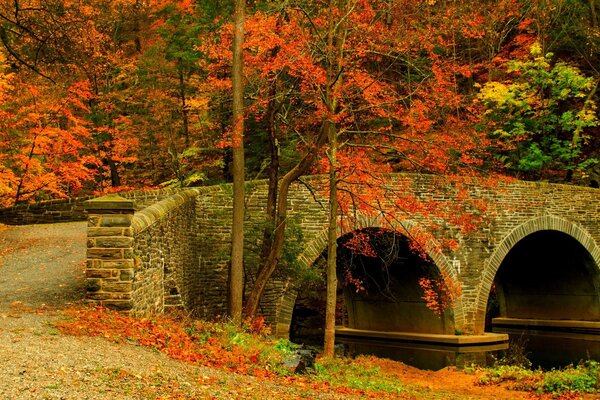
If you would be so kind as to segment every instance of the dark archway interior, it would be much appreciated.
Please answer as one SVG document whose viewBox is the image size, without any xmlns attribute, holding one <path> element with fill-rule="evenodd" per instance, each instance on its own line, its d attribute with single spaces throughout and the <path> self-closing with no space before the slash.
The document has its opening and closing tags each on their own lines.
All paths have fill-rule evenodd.
<svg viewBox="0 0 600 400">
<path fill-rule="evenodd" d="M 344 289 L 344 302 L 348 316 L 347 324 L 349 328 L 382 331 L 437 333 L 455 333 L 450 310 L 442 316 L 435 315 L 427 306 L 423 298 L 423 289 L 418 285 L 421 278 L 439 279 L 439 271 L 433 262 L 412 249 L 407 238 L 392 231 L 379 229 L 367 229 L 345 235 L 338 240 L 338 278 Z M 355 245 L 367 237 L 369 245 L 367 251 L 357 251 Z M 361 237 L 352 244 L 358 233 Z"/>
<path fill-rule="evenodd" d="M 600 310 L 598 294 L 598 268 L 587 250 L 576 240 L 567 234 L 557 231 L 544 230 L 532 234 L 519 241 L 507 255 L 496 274 L 495 287 L 496 300 L 492 296 L 488 305 L 488 322 L 495 316 L 528 319 L 550 319 L 600 321 Z"/>
</svg>

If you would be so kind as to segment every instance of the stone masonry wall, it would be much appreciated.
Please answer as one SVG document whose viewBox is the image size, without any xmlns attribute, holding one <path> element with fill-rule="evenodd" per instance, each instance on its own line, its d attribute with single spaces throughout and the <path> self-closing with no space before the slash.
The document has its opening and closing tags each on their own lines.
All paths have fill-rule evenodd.
<svg viewBox="0 0 600 400">
<path fill-rule="evenodd" d="M 37 203 L 25 204 L 20 204 L 12 207 L 4 208 L 0 208 L 0 222 L 11 225 L 37 224 L 78 221 L 84 221 L 88 218 L 84 205 L 86 201 L 94 198 L 94 195 L 85 197 L 51 200 Z M 141 191 L 130 191 L 116 193 L 121 197 L 135 201 L 134 206 L 136 210 L 140 210 L 146 207 L 176 193 L 183 189 L 173 188 L 166 189 L 157 189 Z"/>
<path fill-rule="evenodd" d="M 129 312 L 135 315 L 144 315 L 163 312 L 167 307 L 185 307 L 185 301 L 191 296 L 187 286 L 184 282 L 193 278 L 192 268 L 195 264 L 195 198 L 198 194 L 198 190 L 190 189 L 173 195 L 134 214 L 133 201 L 115 195 L 111 195 L 87 201 L 85 205 L 88 213 L 87 291 L 89 299 L 105 306 Z"/>
<path fill-rule="evenodd" d="M 214 186 L 212 191 L 198 197 L 197 206 L 197 224 L 198 228 L 197 241 L 199 245 L 199 269 L 197 285 L 195 289 L 196 297 L 192 305 L 199 316 L 210 318 L 226 314 L 227 308 L 227 278 L 231 247 L 232 194 L 230 185 Z M 257 238 L 262 236 L 262 226 L 265 216 L 267 189 L 263 180 L 246 184 L 247 204 L 245 218 L 246 242 L 244 262 L 245 266 L 246 291 L 251 290 L 251 282 L 258 265 L 258 255 L 256 251 L 260 242 Z M 294 292 L 286 278 L 276 276 L 267 286 L 259 310 L 269 324 L 276 328 L 281 315 L 287 315 L 281 306 L 285 302 L 291 319 L 291 307 L 281 294 Z M 284 337 L 289 327 L 289 323 L 285 326 L 286 332 L 273 332 Z"/>
<path fill-rule="evenodd" d="M 134 259 L 136 267 L 132 290 L 133 313 L 142 315 L 162 312 L 168 308 L 185 308 L 193 296 L 191 289 L 195 276 L 193 268 L 196 264 L 195 221 L 195 202 L 198 190 L 191 189 L 182 191 L 136 213 L 132 222 L 134 233 Z"/>
</svg>

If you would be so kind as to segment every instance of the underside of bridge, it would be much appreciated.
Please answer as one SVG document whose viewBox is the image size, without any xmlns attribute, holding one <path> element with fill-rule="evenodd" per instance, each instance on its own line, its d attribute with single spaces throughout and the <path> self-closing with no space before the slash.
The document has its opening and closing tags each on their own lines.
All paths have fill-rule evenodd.
<svg viewBox="0 0 600 400">
<path fill-rule="evenodd" d="M 551 230 L 543 230 L 531 234 L 522 239 L 509 251 L 498 270 L 489 303 L 486 328 L 498 332 L 526 336 L 531 343 L 528 349 L 534 359 L 554 353 L 549 351 L 557 346 L 564 350 L 567 340 L 576 341 L 582 358 L 598 353 L 600 340 L 600 305 L 599 290 L 600 275 L 598 267 L 585 247 L 572 237 L 565 233 Z"/>
<path fill-rule="evenodd" d="M 347 234 L 339 239 L 338 262 L 338 278 L 344 288 L 344 302 L 347 312 L 346 327 L 360 330 L 398 332 L 412 332 L 438 334 L 454 334 L 454 325 L 451 312 L 447 312 L 440 316 L 430 310 L 423 299 L 423 290 L 419 284 L 420 279 L 439 280 L 439 271 L 431 260 L 411 248 L 406 237 L 389 230 L 367 229 L 361 231 Z M 362 247 L 361 242 L 367 237 L 366 247 Z"/>
</svg>

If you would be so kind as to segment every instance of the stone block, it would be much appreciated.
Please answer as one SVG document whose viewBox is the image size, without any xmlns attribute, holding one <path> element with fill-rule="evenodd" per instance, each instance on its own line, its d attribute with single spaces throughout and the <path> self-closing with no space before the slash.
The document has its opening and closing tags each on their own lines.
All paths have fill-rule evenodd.
<svg viewBox="0 0 600 400">
<path fill-rule="evenodd" d="M 102 268 L 113 269 L 119 269 L 117 270 L 134 268 L 134 260 L 132 259 L 121 259 L 123 260 L 115 261 L 103 261 L 102 264 Z"/>
<path fill-rule="evenodd" d="M 133 237 L 99 237 L 94 239 L 95 243 L 94 247 L 103 248 L 130 248 L 133 244 Z"/>
<path fill-rule="evenodd" d="M 114 260 L 123 259 L 123 249 L 99 248 L 88 248 L 87 252 L 87 256 L 88 260 L 91 259 Z"/>
<path fill-rule="evenodd" d="M 133 219 L 133 214 L 116 214 L 112 215 L 102 215 L 101 219 L 98 226 L 103 227 L 130 227 Z"/>
<path fill-rule="evenodd" d="M 131 292 L 132 290 L 132 286 L 131 282 L 119 282 L 107 281 L 103 281 L 102 284 L 102 290 L 105 292 L 113 292 L 117 293 L 122 292 Z"/>
<path fill-rule="evenodd" d="M 100 223 L 100 215 L 88 215 L 88 220 L 87 218 L 88 224 L 88 229 L 91 227 L 98 227 Z"/>
<path fill-rule="evenodd" d="M 122 281 L 129 281 L 133 280 L 134 274 L 134 270 L 132 269 L 123 269 L 125 270 L 121 270 L 119 274 L 119 280 Z"/>
<path fill-rule="evenodd" d="M 93 259 L 89 259 L 89 257 L 86 261 L 86 268 L 90 269 L 101 268 L 102 266 L 102 260 Z"/>
<path fill-rule="evenodd" d="M 99 279 L 87 279 L 85 283 L 85 287 L 88 294 L 96 292 L 100 290 L 102 281 Z"/>
<path fill-rule="evenodd" d="M 108 236 L 133 236 L 126 234 L 126 230 L 131 228 L 115 227 L 88 227 L 87 234 L 88 238 Z"/>
<path fill-rule="evenodd" d="M 132 298 L 131 293 L 129 292 L 97 292 L 87 297 L 91 300 L 131 300 Z"/>
<path fill-rule="evenodd" d="M 101 213 L 101 211 L 128 211 L 133 212 L 134 208 L 134 201 L 127 199 L 115 194 L 108 194 L 108 195 L 85 201 L 84 204 L 84 208 L 93 212 Z"/>
<path fill-rule="evenodd" d="M 101 301 L 102 306 L 104 306 L 111 309 L 124 312 L 133 310 L 132 309 L 132 304 L 131 300 L 126 301 L 112 300 Z"/>
<path fill-rule="evenodd" d="M 101 279 L 107 278 L 111 278 L 113 275 L 113 270 L 103 269 L 87 269 L 86 272 L 86 277 L 89 278 L 103 278 Z"/>
</svg>

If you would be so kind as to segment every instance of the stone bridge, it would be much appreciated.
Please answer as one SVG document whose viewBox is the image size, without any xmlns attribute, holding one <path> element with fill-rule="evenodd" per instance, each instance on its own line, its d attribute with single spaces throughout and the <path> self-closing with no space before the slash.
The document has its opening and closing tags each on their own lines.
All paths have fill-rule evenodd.
<svg viewBox="0 0 600 400">
<path fill-rule="evenodd" d="M 508 181 L 456 185 L 442 177 L 397 174 L 389 177 L 390 188 L 409 196 L 418 207 L 393 209 L 389 214 L 357 214 L 351 223 L 342 223 L 341 238 L 356 232 L 380 232 L 398 238 L 398 243 L 419 232 L 425 233 L 426 267 L 420 265 L 409 246 L 401 246 L 399 259 L 389 264 L 387 296 L 373 289 L 362 294 L 348 288 L 344 292 L 347 328 L 366 333 L 377 331 L 452 335 L 462 332 L 477 335 L 491 328 L 486 313 L 491 292 L 498 304 L 494 321 L 494 327 L 536 326 L 540 329 L 569 327 L 596 333 L 600 328 L 600 195 L 599 189 L 543 183 Z M 101 304 L 137 314 L 159 313 L 175 306 L 199 316 L 210 317 L 225 314 L 231 218 L 231 185 L 222 185 L 173 191 L 136 192 L 87 200 L 83 212 L 82 201 L 65 201 L 0 210 L 0 221 L 13 223 L 88 218 L 87 284 L 88 297 Z M 327 200 L 316 190 L 320 177 L 312 177 L 293 186 L 289 198 L 289 218 L 295 250 L 289 252 L 300 266 L 311 267 L 325 254 L 327 231 Z M 280 336 L 288 335 L 299 286 L 282 275 L 274 278 L 263 298 L 262 311 Z M 246 232 L 249 239 L 246 263 L 248 272 L 256 268 L 256 240 L 262 233 L 267 192 L 265 181 L 247 184 Z M 426 307 L 417 282 L 428 271 L 443 276 L 462 289 L 452 307 L 439 318 Z M 461 231 L 453 217 L 469 211 L 481 220 L 468 232 Z M 435 217 L 436 230 L 423 210 L 433 207 L 446 210 L 446 217 Z M 450 239 L 459 246 L 445 246 Z M 396 204 L 390 199 L 384 199 L 388 206 Z"/>
</svg>

